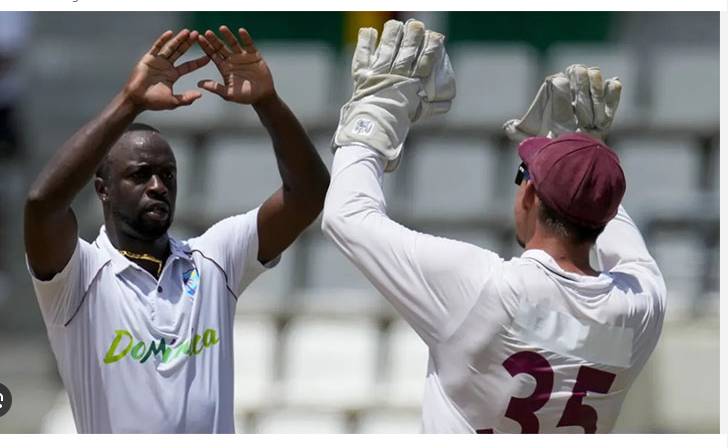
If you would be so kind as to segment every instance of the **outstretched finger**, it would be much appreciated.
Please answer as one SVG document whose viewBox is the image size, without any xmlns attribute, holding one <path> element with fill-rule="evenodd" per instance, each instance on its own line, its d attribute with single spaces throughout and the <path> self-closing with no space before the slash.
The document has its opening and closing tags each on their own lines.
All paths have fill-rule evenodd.
<svg viewBox="0 0 728 448">
<path fill-rule="evenodd" d="M 157 56 L 164 45 L 171 39 L 174 34 L 171 30 L 167 30 L 158 38 L 150 49 L 148 53 L 153 56 Z"/>
<path fill-rule="evenodd" d="M 240 44 L 231 31 L 227 26 L 224 25 L 219 28 L 219 30 L 225 40 L 232 50 L 234 52 L 242 54 L 243 50 Z"/>
<path fill-rule="evenodd" d="M 413 69 L 413 76 L 419 78 L 427 78 L 432 72 L 437 63 L 444 58 L 445 52 L 444 41 L 445 43 L 445 36 L 439 33 L 427 29 L 425 32 L 422 51 L 415 62 Z"/>
<path fill-rule="evenodd" d="M 604 82 L 601 71 L 598 67 L 591 67 L 587 69 L 590 89 L 590 93 L 592 100 L 594 119 L 594 123 L 595 127 L 599 128 L 607 121 L 604 100 Z"/>
<path fill-rule="evenodd" d="M 225 100 L 227 91 L 224 85 L 221 84 L 212 80 L 203 80 L 198 82 L 197 86 L 208 91 L 216 94 L 220 96 Z"/>
<path fill-rule="evenodd" d="M 615 77 L 607 80 L 605 84 L 605 95 L 604 99 L 605 105 L 605 113 L 610 123 L 614 118 L 620 100 L 622 88 L 622 84 L 619 78 Z"/>
<path fill-rule="evenodd" d="M 210 60 L 210 56 L 202 56 L 202 57 L 189 61 L 174 68 L 177 72 L 178 76 L 182 76 L 193 71 L 205 66 Z"/>
<path fill-rule="evenodd" d="M 175 37 L 166 43 L 160 51 L 158 55 L 167 59 L 170 59 L 175 52 L 184 42 L 188 40 L 190 32 L 186 28 L 178 33 Z"/>
<path fill-rule="evenodd" d="M 572 99 L 573 95 L 570 85 L 570 78 L 565 74 L 560 72 L 548 77 L 548 82 L 551 86 L 550 95 L 550 111 L 545 111 L 546 117 L 550 112 L 551 124 L 547 128 L 540 130 L 545 134 L 553 131 L 556 135 L 560 135 L 564 133 L 577 131 L 578 123 Z"/>
<path fill-rule="evenodd" d="M 199 33 L 196 31 L 192 31 L 189 35 L 187 39 L 176 49 L 169 59 L 170 62 L 174 62 L 186 52 L 197 39 Z"/>
<path fill-rule="evenodd" d="M 195 100 L 199 99 L 202 95 L 200 92 L 192 90 L 183 92 L 182 94 L 175 94 L 174 96 L 177 101 L 176 107 L 184 106 L 192 104 Z"/>
<path fill-rule="evenodd" d="M 361 71 L 368 69 L 371 63 L 372 55 L 375 50 L 377 42 L 377 30 L 374 28 L 360 28 L 358 34 L 358 42 L 353 56 L 352 67 L 352 75 L 356 76 Z"/>
<path fill-rule="evenodd" d="M 423 23 L 417 20 L 409 19 L 405 24 L 405 29 L 401 44 L 392 66 L 392 73 L 405 76 L 409 76 L 415 64 L 417 57 L 417 52 L 422 46 L 426 31 Z"/>
<path fill-rule="evenodd" d="M 387 21 L 384 25 L 379 44 L 373 56 L 372 70 L 377 73 L 388 73 L 393 63 L 403 35 L 404 30 L 404 26 L 402 22 L 393 19 Z"/>
<path fill-rule="evenodd" d="M 207 56 L 211 58 L 218 68 L 219 70 L 221 67 L 221 63 L 223 62 L 223 58 L 221 54 L 216 51 L 208 39 L 202 35 L 198 35 L 198 42 L 203 50 Z"/>
<path fill-rule="evenodd" d="M 245 28 L 239 28 L 238 32 L 242 42 L 244 50 L 249 53 L 257 51 L 252 38 L 248 32 Z"/>
<path fill-rule="evenodd" d="M 232 53 L 218 37 L 211 31 L 207 30 L 205 33 L 205 37 L 212 47 L 214 51 L 220 53 L 224 58 L 229 57 Z"/>
<path fill-rule="evenodd" d="M 587 68 L 582 65 L 576 64 L 567 67 L 566 74 L 569 79 L 570 87 L 572 94 L 572 99 L 574 106 L 574 110 L 579 127 L 583 129 L 590 129 L 594 128 L 594 114 L 589 83 L 589 78 Z"/>
</svg>

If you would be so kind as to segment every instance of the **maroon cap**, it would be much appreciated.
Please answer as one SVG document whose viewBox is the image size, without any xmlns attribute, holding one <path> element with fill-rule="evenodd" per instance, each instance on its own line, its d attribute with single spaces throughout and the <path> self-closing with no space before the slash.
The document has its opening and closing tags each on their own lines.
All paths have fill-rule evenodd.
<svg viewBox="0 0 728 448">
<path fill-rule="evenodd" d="M 602 227 L 616 215 L 626 188 L 626 182 L 617 154 L 602 142 L 586 134 L 580 133 L 567 133 L 554 139 L 546 137 L 532 137 L 525 140 L 518 147 L 519 156 L 526 165 L 530 178 L 534 184 L 536 192 L 541 201 L 572 223 L 592 228 Z"/>
</svg>

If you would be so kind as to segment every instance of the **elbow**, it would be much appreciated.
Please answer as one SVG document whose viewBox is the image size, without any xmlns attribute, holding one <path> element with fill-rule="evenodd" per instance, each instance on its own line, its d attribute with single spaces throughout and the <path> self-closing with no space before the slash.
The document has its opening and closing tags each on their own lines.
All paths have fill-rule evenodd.
<svg viewBox="0 0 728 448">
<path fill-rule="evenodd" d="M 308 220 L 309 223 L 314 221 L 319 215 L 324 207 L 330 180 L 328 171 L 324 169 L 322 173 L 307 180 L 306 184 L 299 184 L 294 186 L 284 183 L 282 187 L 282 190 L 287 202 L 289 202 L 297 208 L 299 213 Z"/>
<path fill-rule="evenodd" d="M 67 209 L 70 205 L 65 205 L 65 202 L 56 194 L 49 192 L 48 188 L 34 184 L 28 191 L 25 197 L 24 211 L 26 217 L 32 216 L 35 219 L 44 219 L 62 210 Z"/>
<path fill-rule="evenodd" d="M 327 202 L 324 204 L 321 222 L 321 229 L 324 234 L 331 239 L 335 240 L 335 236 L 341 226 L 342 228 L 341 219 L 338 215 L 336 208 L 332 206 L 331 202 Z"/>
<path fill-rule="evenodd" d="M 352 213 L 346 210 L 342 204 L 330 199 L 324 205 L 321 222 L 322 233 L 340 247 L 344 241 L 351 241 L 353 236 L 356 223 L 356 213 Z"/>
<path fill-rule="evenodd" d="M 37 210 L 41 210 L 47 202 L 47 196 L 39 187 L 33 186 L 28 192 L 26 196 L 25 202 L 25 206 L 26 212 L 32 212 Z"/>
<path fill-rule="evenodd" d="M 387 219 L 385 214 L 373 203 L 360 195 L 347 196 L 335 191 L 329 191 L 323 210 L 321 225 L 322 232 L 339 246 L 348 246 L 354 244 L 366 244 L 367 239 L 371 237 L 373 231 L 381 225 Z"/>
<path fill-rule="evenodd" d="M 316 176 L 316 180 L 313 184 L 312 192 L 311 196 L 312 196 L 317 204 L 318 211 L 321 211 L 324 206 L 325 201 L 327 193 L 330 183 L 330 175 L 327 169 L 322 166 L 318 176 Z"/>
<path fill-rule="evenodd" d="M 336 244 L 340 248 L 359 246 L 366 243 L 367 237 L 371 235 L 371 230 L 373 223 L 370 219 L 372 216 L 368 210 L 353 209 L 335 201 L 327 200 L 323 210 L 321 222 L 321 229 L 324 235 Z"/>
<path fill-rule="evenodd" d="M 325 206 L 325 201 L 330 182 L 330 177 L 328 171 L 324 170 L 323 172 L 315 184 L 311 193 L 311 198 L 318 215 Z"/>
</svg>

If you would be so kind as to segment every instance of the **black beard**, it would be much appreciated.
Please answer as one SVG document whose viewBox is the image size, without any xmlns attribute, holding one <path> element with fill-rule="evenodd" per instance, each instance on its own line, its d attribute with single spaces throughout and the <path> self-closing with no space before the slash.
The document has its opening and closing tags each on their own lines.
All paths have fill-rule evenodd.
<svg viewBox="0 0 728 448">
<path fill-rule="evenodd" d="M 131 230 L 133 237 L 144 240 L 155 240 L 165 235 L 171 225 L 172 217 L 171 212 L 164 222 L 159 222 L 146 220 L 144 216 L 145 212 L 141 212 L 135 217 L 128 216 L 113 206 L 111 208 L 112 214 L 119 221 L 123 223 L 127 229 Z"/>
</svg>

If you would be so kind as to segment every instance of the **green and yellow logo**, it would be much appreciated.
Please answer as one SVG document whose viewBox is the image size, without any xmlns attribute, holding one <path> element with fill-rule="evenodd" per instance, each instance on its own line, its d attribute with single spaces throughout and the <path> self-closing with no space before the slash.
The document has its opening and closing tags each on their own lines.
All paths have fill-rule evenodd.
<svg viewBox="0 0 728 448">
<path fill-rule="evenodd" d="M 181 356 L 194 356 L 219 343 L 219 339 L 216 330 L 212 329 L 205 329 L 202 335 L 196 333 L 190 338 L 182 342 L 176 347 L 169 347 L 163 337 L 158 341 L 151 341 L 148 346 L 144 341 L 136 341 L 128 330 L 116 330 L 114 338 L 103 359 L 104 364 L 111 364 L 120 361 L 128 355 L 134 360 L 144 364 L 152 355 L 158 358 L 164 363 L 168 362 Z"/>
</svg>

